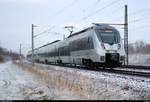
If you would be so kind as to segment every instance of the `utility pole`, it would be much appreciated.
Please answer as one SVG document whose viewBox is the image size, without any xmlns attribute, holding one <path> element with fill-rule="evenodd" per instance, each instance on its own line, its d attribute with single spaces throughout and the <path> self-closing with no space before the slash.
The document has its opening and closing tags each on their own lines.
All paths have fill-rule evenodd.
<svg viewBox="0 0 150 102">
<path fill-rule="evenodd" d="M 124 30 L 124 46 L 126 54 L 126 57 L 125 64 L 128 65 L 128 9 L 126 4 L 125 6 L 125 17 L 124 21 L 125 19 Z"/>
<path fill-rule="evenodd" d="M 32 25 L 32 29 L 31 34 L 32 32 L 31 37 L 32 49 L 32 64 L 34 67 L 34 37 L 35 37 L 39 36 L 37 35 L 34 36 L 34 27 L 39 27 L 33 24 Z"/>
<path fill-rule="evenodd" d="M 21 43 L 20 46 L 20 62 L 22 57 L 21 56 Z"/>
<path fill-rule="evenodd" d="M 22 65 L 22 53 L 21 55 L 22 51 L 22 45 L 20 43 L 20 62 Z"/>
<path fill-rule="evenodd" d="M 32 40 L 31 38 L 32 43 L 31 41 L 32 45 L 32 64 L 34 67 L 34 24 L 32 24 L 32 38 L 31 36 Z"/>
<path fill-rule="evenodd" d="M 65 40 L 65 34 L 63 34 L 63 40 Z"/>
</svg>

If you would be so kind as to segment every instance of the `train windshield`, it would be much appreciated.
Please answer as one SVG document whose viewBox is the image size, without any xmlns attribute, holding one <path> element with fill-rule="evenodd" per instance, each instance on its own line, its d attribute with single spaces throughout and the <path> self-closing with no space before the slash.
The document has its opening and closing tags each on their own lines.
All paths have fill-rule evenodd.
<svg viewBox="0 0 150 102">
<path fill-rule="evenodd" d="M 98 31 L 98 35 L 102 41 L 103 43 L 107 43 L 111 45 L 114 44 L 116 44 L 120 42 L 120 36 L 118 31 L 110 29 L 101 29 L 99 30 Z"/>
</svg>

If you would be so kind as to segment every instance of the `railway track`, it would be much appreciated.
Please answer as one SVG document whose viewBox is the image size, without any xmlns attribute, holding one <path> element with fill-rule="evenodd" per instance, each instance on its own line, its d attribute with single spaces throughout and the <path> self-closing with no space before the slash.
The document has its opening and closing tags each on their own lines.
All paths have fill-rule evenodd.
<svg viewBox="0 0 150 102">
<path fill-rule="evenodd" d="M 108 69 L 104 69 L 99 71 L 111 73 L 121 74 L 133 76 L 143 77 L 150 78 L 150 73 L 146 72 L 142 72 L 136 71 L 132 70 L 134 71 L 121 70 L 116 69 L 112 70 Z"/>
<path fill-rule="evenodd" d="M 114 69 L 106 68 L 105 69 L 101 68 L 90 68 L 83 66 L 76 66 L 68 65 L 64 65 L 58 64 L 60 65 L 56 64 L 47 64 L 50 65 L 62 67 L 73 68 L 75 68 L 83 70 L 89 70 L 102 72 L 113 73 L 127 75 L 141 77 L 150 78 L 150 70 L 149 67 L 150 69 L 150 66 L 145 66 L 147 67 L 143 66 L 137 66 L 137 67 L 134 65 L 124 66 L 120 66 L 120 67 L 115 69 L 114 67 Z M 149 71 L 149 72 L 148 72 L 144 71 L 146 72 L 138 71 L 137 72 L 137 68 L 139 70 L 149 70 Z M 129 71 L 130 70 L 125 70 L 128 69 L 133 69 Z M 121 69 L 126 68 L 123 70 Z"/>
<path fill-rule="evenodd" d="M 148 65 L 147 67 L 143 66 L 138 66 L 137 69 L 135 65 L 131 65 L 128 67 L 129 66 L 125 66 L 117 68 L 112 69 L 110 68 L 104 68 L 106 69 L 100 68 L 94 69 L 94 70 L 102 72 L 113 73 L 126 75 L 135 76 L 141 77 L 150 78 L 150 69 L 148 68 L 150 68 Z M 131 70 L 126 70 L 129 69 Z"/>
<path fill-rule="evenodd" d="M 143 66 L 131 65 L 123 65 L 119 67 L 124 68 L 133 69 L 144 70 L 150 70 L 150 66 Z"/>
<path fill-rule="evenodd" d="M 117 69 L 113 68 L 115 69 L 105 68 L 106 69 L 101 68 L 97 68 L 93 69 L 94 68 L 89 68 L 82 66 L 68 66 L 58 65 L 56 66 L 61 66 L 71 68 L 69 67 L 74 68 L 76 68 L 86 70 L 98 71 L 103 72 L 112 73 L 121 74 L 133 76 L 143 77 L 150 78 L 150 72 L 150 71 L 149 72 L 149 73 L 147 72 L 143 72 L 137 71 L 137 69 L 144 70 L 145 70 L 150 70 L 147 65 L 147 67 L 142 66 L 144 67 L 140 66 L 139 68 L 139 65 L 136 69 L 136 66 L 132 67 L 131 68 L 131 64 L 128 68 L 128 66 L 125 66 L 121 67 L 121 69 L 119 70 L 120 69 Z M 123 68 L 132 69 L 132 71 L 130 70 L 131 71 L 125 70 L 121 70 L 122 69 Z"/>
</svg>

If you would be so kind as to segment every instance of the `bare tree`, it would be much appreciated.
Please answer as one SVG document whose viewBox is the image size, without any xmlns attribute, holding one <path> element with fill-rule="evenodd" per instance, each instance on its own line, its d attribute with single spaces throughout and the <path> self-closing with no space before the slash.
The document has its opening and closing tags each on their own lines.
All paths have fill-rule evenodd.
<svg viewBox="0 0 150 102">
<path fill-rule="evenodd" d="M 129 54 L 139 53 L 144 54 L 149 54 L 150 52 L 150 44 L 147 43 L 143 41 L 136 41 L 135 43 L 131 44 L 129 44 Z"/>
</svg>

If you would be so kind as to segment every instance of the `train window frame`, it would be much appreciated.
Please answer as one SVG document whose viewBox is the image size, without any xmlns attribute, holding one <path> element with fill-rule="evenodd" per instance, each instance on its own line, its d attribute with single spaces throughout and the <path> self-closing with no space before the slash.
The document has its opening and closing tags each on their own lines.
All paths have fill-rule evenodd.
<svg viewBox="0 0 150 102">
<path fill-rule="evenodd" d="M 98 38 L 100 41 L 100 42 L 110 44 L 110 45 L 117 44 L 121 42 L 121 38 L 120 34 L 116 29 L 112 29 L 112 30 L 114 34 L 114 39 L 117 41 L 113 41 L 113 43 L 108 43 L 110 42 L 103 41 L 100 30 L 108 30 L 106 29 L 97 29 L 96 32 L 96 34 Z M 117 40 L 116 38 L 115 36 L 117 36 Z M 107 33 L 108 33 L 108 32 L 107 31 Z"/>
</svg>

